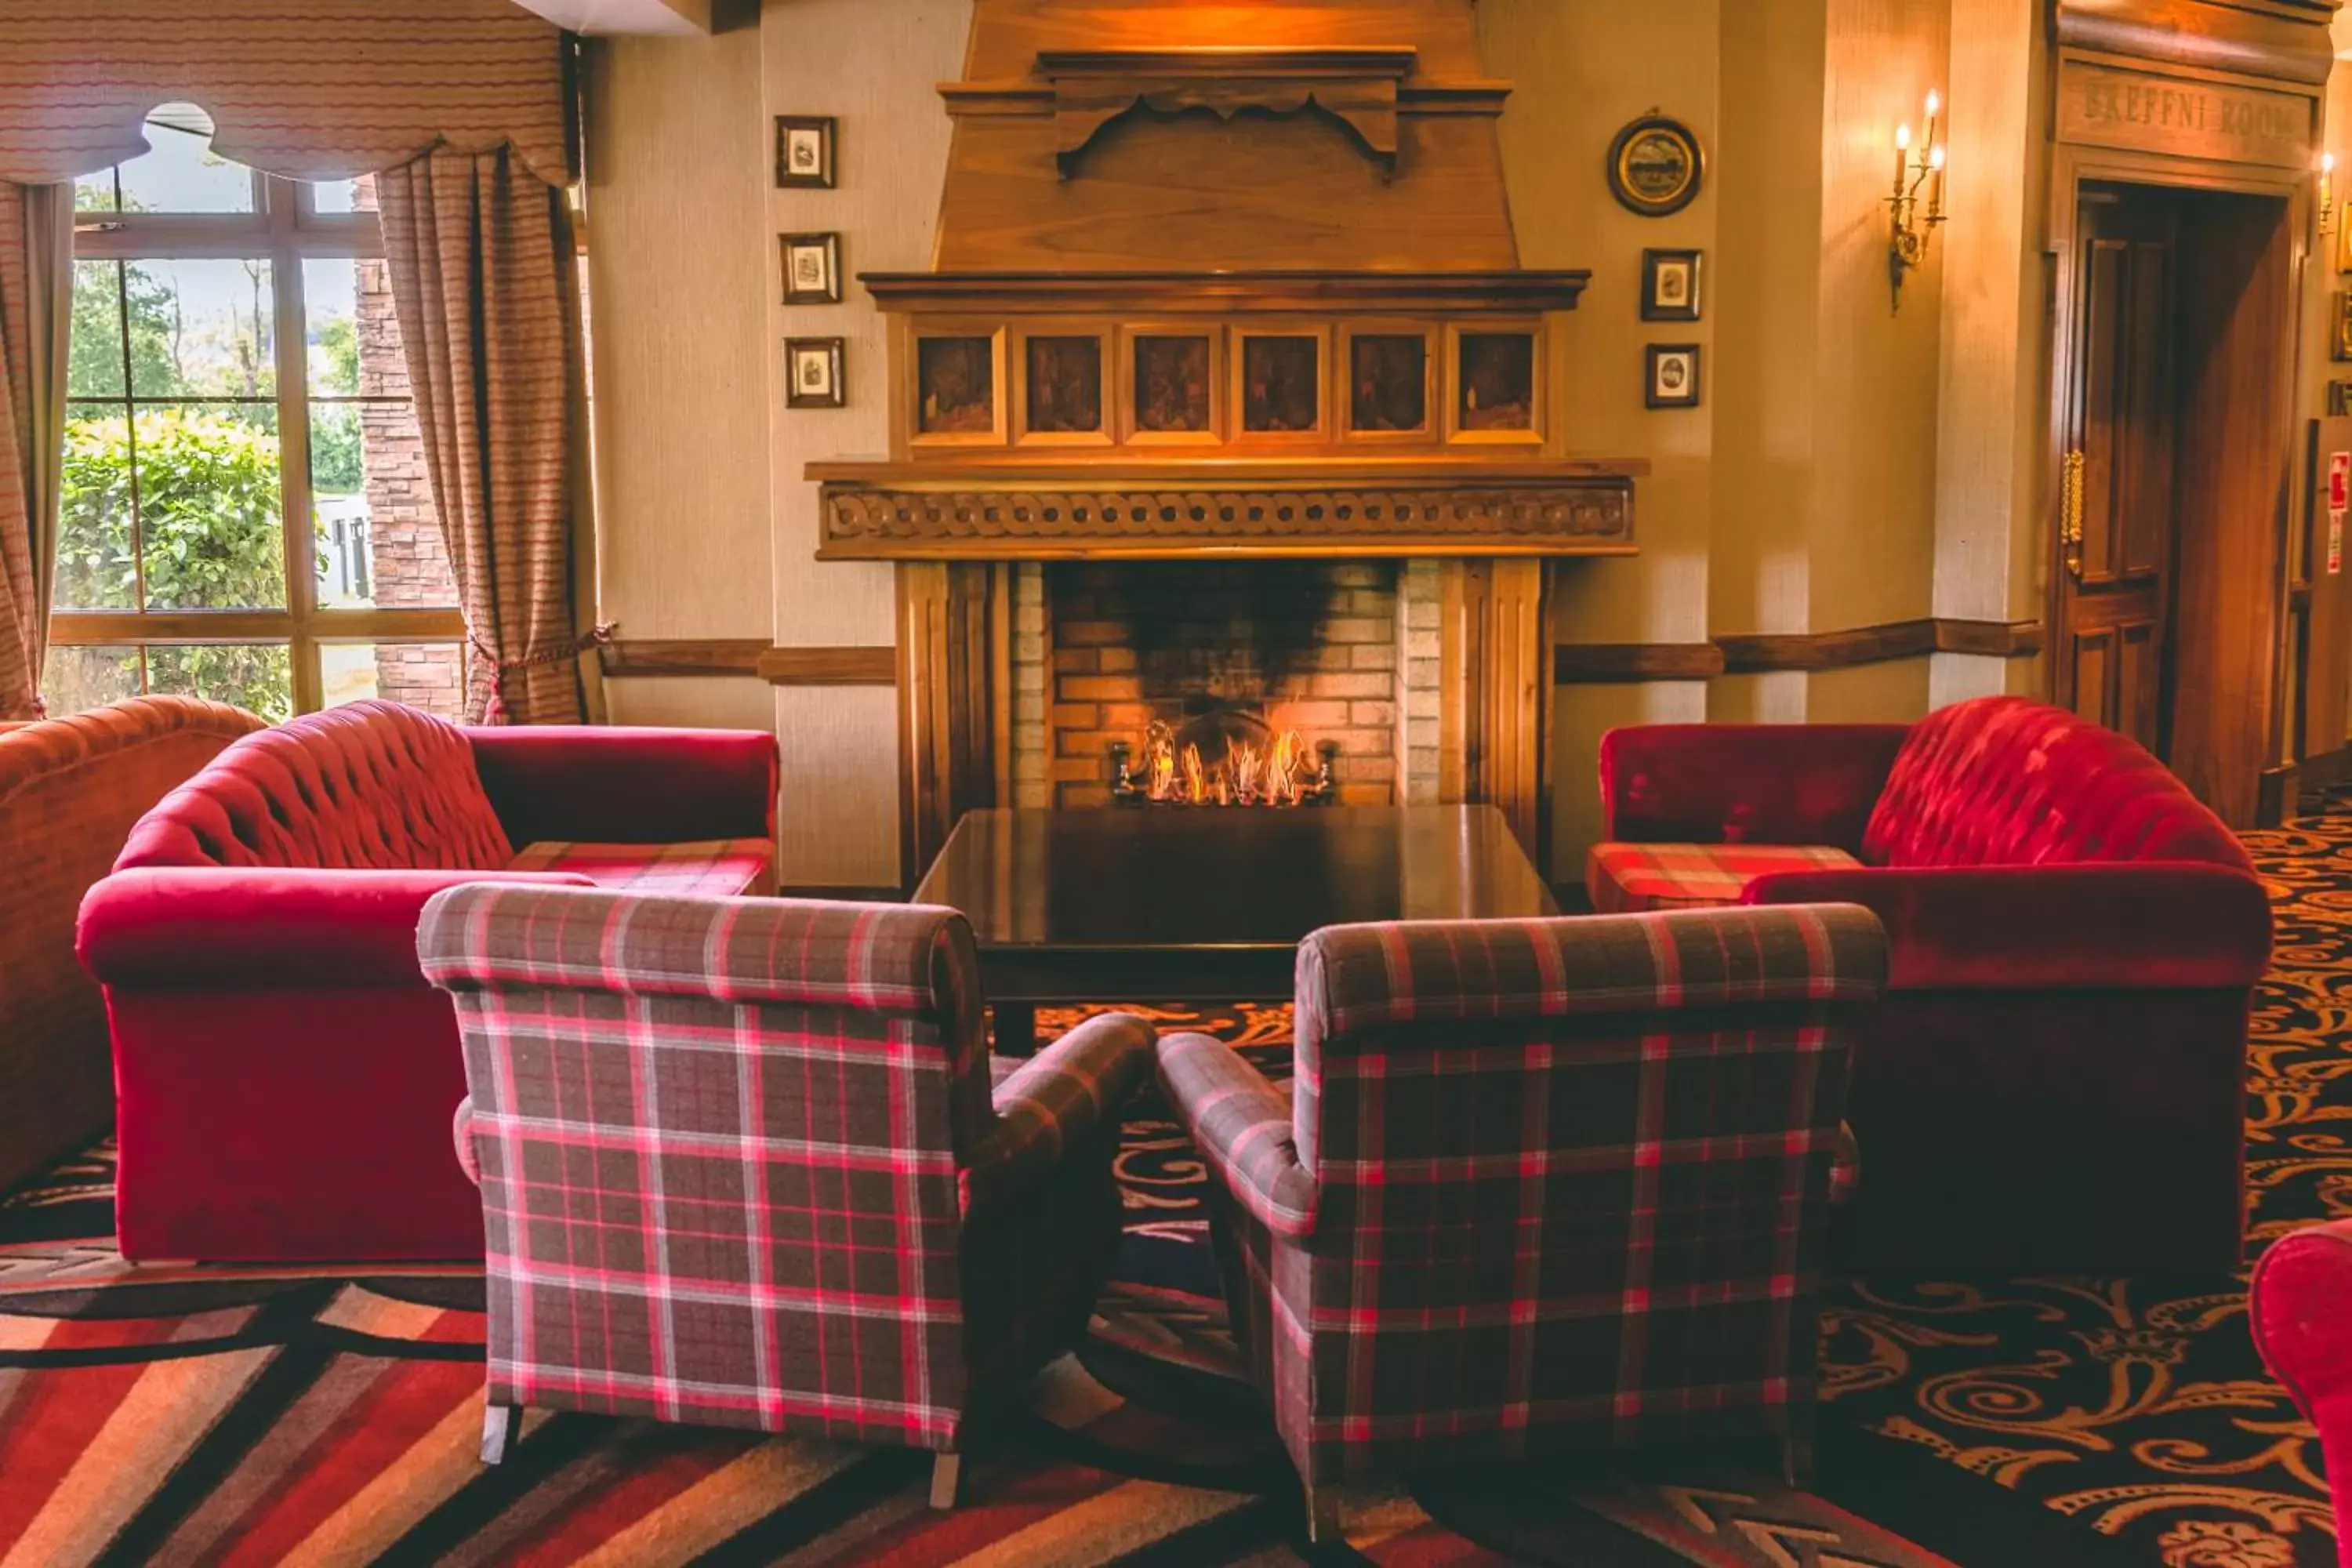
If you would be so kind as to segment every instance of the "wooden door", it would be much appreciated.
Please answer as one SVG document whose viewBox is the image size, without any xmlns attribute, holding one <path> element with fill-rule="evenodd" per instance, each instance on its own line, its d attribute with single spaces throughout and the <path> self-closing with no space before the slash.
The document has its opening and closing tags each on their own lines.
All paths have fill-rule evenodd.
<svg viewBox="0 0 2352 1568">
<path fill-rule="evenodd" d="M 2146 191 L 2085 189 L 2078 226 L 2074 321 L 2078 324 L 2062 475 L 2053 671 L 2059 702 L 2164 754 L 2169 739 L 2167 647 L 2175 532 L 2174 465 L 2179 421 L 2176 352 L 2180 265 L 2178 210 L 2162 195 Z"/>
</svg>

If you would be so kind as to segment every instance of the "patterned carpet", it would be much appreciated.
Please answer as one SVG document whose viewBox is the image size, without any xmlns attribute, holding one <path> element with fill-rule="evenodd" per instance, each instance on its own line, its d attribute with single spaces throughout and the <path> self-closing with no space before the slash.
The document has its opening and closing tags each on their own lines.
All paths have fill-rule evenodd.
<svg viewBox="0 0 2352 1568">
<path fill-rule="evenodd" d="M 1275 1564 L 1307 1561 L 1294 1481 L 1235 1367 L 1208 1256 L 1199 1168 L 1177 1128 L 1142 1105 L 1127 1126 L 1128 1242 L 1087 1344 L 1040 1377 L 1024 1415 L 973 1462 L 966 1508 L 940 1516 L 922 1506 L 923 1459 L 908 1454 L 563 1416 L 530 1416 L 517 1457 L 496 1470 L 477 1464 L 482 1324 L 478 1271 L 428 1267 L 357 1277 L 319 1271 L 131 1267 L 110 1249 L 110 1155 L 103 1149 L 0 1201 L 0 1567 L 76 1563 Z M 1817 1496 L 1779 1487 L 1765 1453 L 1671 1453 L 1535 1473 L 1498 1467 L 1348 1494 L 1347 1545 L 1320 1560 L 1433 1565 L 1521 1562 L 1591 1568 L 1894 1568 L 2135 1564 L 2141 1568 L 2327 1568 L 2336 1551 L 2315 1436 L 2263 1372 L 2246 1336 L 2242 1277 L 2156 1280 L 1845 1281 L 1833 1290 L 1823 1338 L 1827 1387 Z M 2290 829 L 2249 836 L 2281 920 L 2275 970 L 2258 1004 L 2248 1117 L 2255 1247 L 2308 1219 L 2352 1213 L 2352 1055 L 2339 1036 L 2352 1005 L 2352 799 Z M 1286 1010 L 1244 1007 L 1201 1020 L 1276 1071 L 1286 1065 Z"/>
</svg>

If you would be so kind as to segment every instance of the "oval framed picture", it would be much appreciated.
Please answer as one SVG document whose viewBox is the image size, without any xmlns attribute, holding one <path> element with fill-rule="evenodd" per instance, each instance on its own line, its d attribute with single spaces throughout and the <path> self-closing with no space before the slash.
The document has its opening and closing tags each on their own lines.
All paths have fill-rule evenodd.
<svg viewBox="0 0 2352 1568">
<path fill-rule="evenodd" d="M 1608 153 L 1607 174 L 1612 193 L 1627 209 L 1645 216 L 1664 216 L 1681 210 L 1696 195 L 1704 176 L 1704 153 L 1694 132 L 1678 120 L 1654 112 L 1628 123 L 1615 137 Z"/>
</svg>

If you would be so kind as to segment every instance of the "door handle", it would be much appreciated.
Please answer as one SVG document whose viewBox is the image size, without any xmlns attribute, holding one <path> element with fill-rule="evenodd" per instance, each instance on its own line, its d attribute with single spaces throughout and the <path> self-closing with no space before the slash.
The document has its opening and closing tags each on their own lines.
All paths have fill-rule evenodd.
<svg viewBox="0 0 2352 1568">
<path fill-rule="evenodd" d="M 2062 466 L 2060 530 L 2064 563 L 2069 573 L 2079 582 L 2083 572 L 2084 454 L 2078 447 L 2064 453 Z"/>
</svg>

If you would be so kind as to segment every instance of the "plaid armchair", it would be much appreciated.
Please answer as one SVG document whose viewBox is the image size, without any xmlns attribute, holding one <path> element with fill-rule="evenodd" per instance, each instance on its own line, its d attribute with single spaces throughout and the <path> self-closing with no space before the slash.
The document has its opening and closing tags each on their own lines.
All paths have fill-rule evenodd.
<svg viewBox="0 0 2352 1568">
<path fill-rule="evenodd" d="M 950 1507 L 973 1408 L 1066 1346 L 1083 1328 L 1118 1232 L 1117 1109 L 1149 1076 L 1153 1030 L 1123 1014 L 1096 1017 L 992 1083 L 975 951 L 964 917 L 948 909 L 772 900 L 660 898 L 588 889 L 475 883 L 438 894 L 425 907 L 417 940 L 424 974 L 456 999 L 470 1094 L 457 1116 L 460 1160 L 480 1184 L 487 1232 L 488 1380 L 484 1459 L 503 1458 L 522 1405 L 906 1445 L 936 1452 L 931 1500 Z"/>
<path fill-rule="evenodd" d="M 1850 1030 L 1879 993 L 1885 963 L 1877 920 L 1856 906 L 1798 906 L 1525 921 L 1403 922 L 1326 928 L 1308 936 L 1297 955 L 1296 1079 L 1290 1101 L 1221 1042 L 1187 1033 L 1159 1043 L 1160 1080 L 1208 1163 L 1234 1324 L 1308 1494 L 1310 1536 L 1325 1541 L 1337 1525 L 1328 1484 L 1372 1470 L 1539 1455 L 1565 1448 L 1759 1433 L 1780 1438 L 1792 1473 L 1810 1462 L 1817 1301 Z"/>
</svg>

